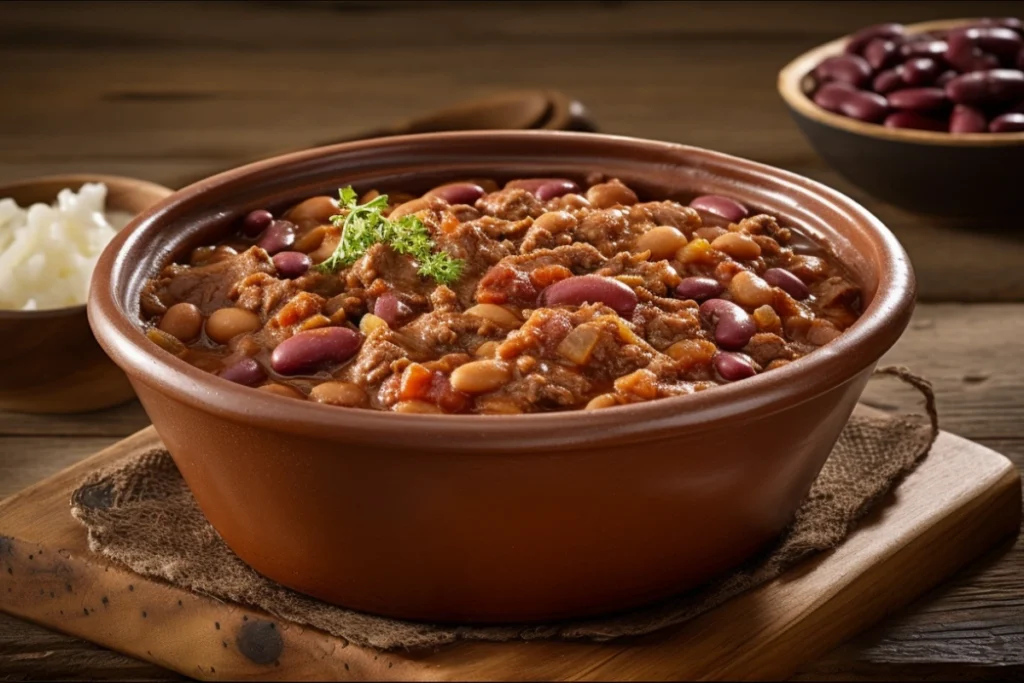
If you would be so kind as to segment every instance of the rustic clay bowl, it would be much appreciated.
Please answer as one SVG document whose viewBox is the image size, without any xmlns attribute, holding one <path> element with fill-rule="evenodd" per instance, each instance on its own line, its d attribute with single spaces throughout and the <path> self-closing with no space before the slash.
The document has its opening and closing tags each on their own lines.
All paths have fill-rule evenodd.
<svg viewBox="0 0 1024 683">
<path fill-rule="evenodd" d="M 846 178 L 877 198 L 908 210 L 929 215 L 964 218 L 1010 215 L 1020 210 L 1021 173 L 1024 168 L 1024 132 L 991 134 L 957 134 L 888 128 L 878 124 L 867 123 L 826 111 L 814 103 L 807 94 L 813 87 L 808 76 L 824 58 L 842 53 L 849 36 L 845 36 L 800 55 L 779 72 L 777 87 L 798 126 L 821 157 Z M 907 27 L 910 33 L 949 29 L 978 19 L 956 19 L 912 24 Z"/>
<path fill-rule="evenodd" d="M 34 413 L 63 413 L 82 412 L 116 405 L 132 398 L 133 391 L 124 374 L 106 355 L 96 342 L 88 324 L 85 305 L 73 307 L 35 311 L 0 310 L 0 385 L 0 410 Z M 34 178 L 0 186 L 0 198 L 14 198 L 22 207 L 38 202 L 53 203 L 61 189 L 69 188 L 76 191 L 86 182 L 104 182 L 108 189 L 106 208 L 137 214 L 171 193 L 170 189 L 141 180 L 114 176 L 94 175 L 65 175 Z"/>
<path fill-rule="evenodd" d="M 629 607 L 695 586 L 743 561 L 777 537 L 818 474 L 880 356 L 895 343 L 911 317 L 916 286 L 908 258 L 890 232 L 870 213 L 840 193 L 791 173 L 706 150 L 665 143 L 594 134 L 486 131 L 398 137 L 319 148 L 242 167 L 182 189 L 134 221 L 103 253 L 90 296 L 90 321 L 103 347 L 127 373 L 152 421 L 210 522 L 239 556 L 264 575 L 304 593 L 360 610 L 410 619 L 470 622 L 522 622 L 578 616 Z M 276 207 L 341 186 L 426 189 L 442 181 L 463 177 L 567 176 L 581 179 L 594 170 L 621 178 L 649 198 L 691 198 L 694 194 L 721 193 L 774 213 L 828 242 L 850 267 L 868 302 L 863 317 L 838 340 L 785 367 L 747 380 L 687 396 L 601 410 L 510 416 L 394 414 L 306 403 L 242 387 L 192 367 L 150 343 L 139 329 L 139 289 L 169 258 L 227 233 L 230 222 L 256 207 Z"/>
</svg>

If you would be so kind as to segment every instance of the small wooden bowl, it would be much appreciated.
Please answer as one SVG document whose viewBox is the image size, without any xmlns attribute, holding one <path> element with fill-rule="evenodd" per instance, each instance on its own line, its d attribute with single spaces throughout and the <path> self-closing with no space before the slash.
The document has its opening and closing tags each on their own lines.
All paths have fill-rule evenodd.
<svg viewBox="0 0 1024 683">
<path fill-rule="evenodd" d="M 106 355 L 93 337 L 84 305 L 65 308 L 35 311 L 0 310 L 0 409 L 30 413 L 64 413 L 83 412 L 113 406 L 133 398 L 134 393 L 124 374 Z M 0 198 L 12 198 L 23 206 L 39 202 L 53 203 L 61 189 L 77 190 L 86 182 L 103 182 L 108 188 L 106 209 L 138 214 L 172 193 L 171 189 L 142 180 L 115 176 L 93 175 L 60 175 L 34 178 L 0 186 Z"/>
<path fill-rule="evenodd" d="M 849 118 L 822 109 L 808 97 L 809 75 L 817 64 L 826 57 L 842 53 L 849 36 L 845 36 L 800 55 L 780 71 L 777 85 L 797 124 L 815 149 L 826 161 L 849 180 L 878 198 L 895 205 L 919 213 L 965 218 L 1007 215 L 1019 210 L 1020 175 L 1024 165 L 1024 132 L 1012 133 L 953 134 L 916 130 L 894 129 Z M 953 19 L 907 25 L 908 33 L 947 29 L 979 20 L 973 19 Z"/>
</svg>

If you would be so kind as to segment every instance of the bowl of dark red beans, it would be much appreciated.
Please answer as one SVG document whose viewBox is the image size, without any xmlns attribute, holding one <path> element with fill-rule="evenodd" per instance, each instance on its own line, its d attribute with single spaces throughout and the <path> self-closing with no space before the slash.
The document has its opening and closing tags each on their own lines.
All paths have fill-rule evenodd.
<svg viewBox="0 0 1024 683">
<path fill-rule="evenodd" d="M 984 18 L 939 21 L 908 25 L 889 23 L 867 27 L 801 55 L 779 72 L 778 88 L 799 126 L 819 155 L 848 179 L 879 199 L 915 212 L 953 218 L 1008 216 L 1019 211 L 1020 172 L 1024 167 L 1024 26 L 1019 18 Z"/>
<path fill-rule="evenodd" d="M 624 609 L 692 587 L 742 562 L 777 537 L 816 478 L 879 358 L 900 337 L 914 306 L 914 275 L 894 235 L 864 208 L 834 190 L 791 173 L 706 150 L 659 142 L 581 133 L 484 131 L 393 137 L 316 149 L 245 166 L 186 187 L 131 223 L 102 254 L 90 292 L 89 317 L 102 346 L 126 373 L 204 513 L 232 549 L 256 570 L 286 586 L 336 604 L 393 617 L 447 622 L 527 623 Z"/>
</svg>

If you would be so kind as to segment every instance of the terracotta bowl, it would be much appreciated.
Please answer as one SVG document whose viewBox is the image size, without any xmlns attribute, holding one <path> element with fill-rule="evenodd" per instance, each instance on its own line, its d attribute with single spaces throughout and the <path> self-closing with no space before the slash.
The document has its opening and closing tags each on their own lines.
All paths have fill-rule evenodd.
<svg viewBox="0 0 1024 683">
<path fill-rule="evenodd" d="M 826 111 L 814 103 L 807 94 L 814 87 L 808 76 L 824 58 L 841 53 L 850 36 L 845 36 L 800 55 L 779 72 L 777 87 L 798 126 L 821 157 L 850 181 L 881 200 L 911 211 L 931 215 L 962 218 L 989 217 L 1009 215 L 1019 211 L 1020 169 L 1024 168 L 1024 132 L 991 134 L 955 134 L 890 128 L 860 121 Z M 909 33 L 948 29 L 978 19 L 956 19 L 912 24 L 907 27 Z"/>
<path fill-rule="evenodd" d="M 0 369 L 0 410 L 34 413 L 62 413 L 83 412 L 112 406 L 130 400 L 134 395 L 125 375 L 106 355 L 96 342 L 89 327 L 85 304 L 76 307 L 25 312 L 0 309 Z M 22 207 L 37 202 L 53 203 L 61 189 L 68 188 L 76 191 L 87 182 L 104 182 L 108 187 L 107 208 L 137 214 L 171 193 L 170 189 L 141 180 L 114 176 L 92 175 L 65 175 L 34 178 L 0 186 L 0 198 L 14 198 Z"/>
<path fill-rule="evenodd" d="M 777 537 L 816 477 L 881 355 L 897 340 L 911 316 L 916 285 L 907 256 L 889 231 L 866 210 L 834 190 L 788 172 L 710 151 L 671 144 L 595 134 L 491 131 L 397 137 L 315 149 L 250 165 L 186 187 L 134 221 L 102 255 L 90 298 L 90 320 L 102 345 L 125 371 L 206 516 L 236 553 L 259 572 L 296 590 L 359 610 L 410 619 L 485 623 L 522 622 L 580 616 L 632 606 L 690 588 L 742 562 Z M 513 416 L 415 415 L 329 407 L 254 391 L 201 371 L 150 344 L 139 329 L 139 288 L 171 257 L 226 233 L 229 223 L 255 207 L 277 207 L 342 186 L 423 189 L 458 177 L 559 175 L 581 179 L 594 170 L 621 178 L 648 198 L 691 198 L 694 194 L 721 193 L 766 210 L 828 242 L 851 268 L 869 303 L 862 318 L 835 342 L 781 369 L 699 394 L 601 410 Z"/>
</svg>

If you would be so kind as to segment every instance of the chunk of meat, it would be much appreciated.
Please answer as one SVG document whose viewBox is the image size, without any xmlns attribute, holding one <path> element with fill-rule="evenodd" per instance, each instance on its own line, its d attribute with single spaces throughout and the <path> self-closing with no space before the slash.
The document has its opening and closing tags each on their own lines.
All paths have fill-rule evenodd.
<svg viewBox="0 0 1024 683">
<path fill-rule="evenodd" d="M 146 310 L 161 313 L 160 306 L 165 310 L 176 303 L 187 302 L 197 306 L 205 317 L 220 308 L 234 306 L 231 293 L 235 285 L 247 277 L 257 273 L 270 274 L 275 272 L 273 263 L 266 251 L 258 247 L 253 247 L 242 253 L 207 265 L 196 267 L 174 264 L 165 267 L 159 276 L 148 281 L 144 287 L 142 297 L 146 304 Z"/>
<path fill-rule="evenodd" d="M 488 215 L 508 221 L 519 221 L 528 217 L 536 217 L 545 212 L 545 205 L 531 193 L 525 190 L 517 188 L 506 188 L 483 196 L 475 203 L 475 208 Z"/>
</svg>

